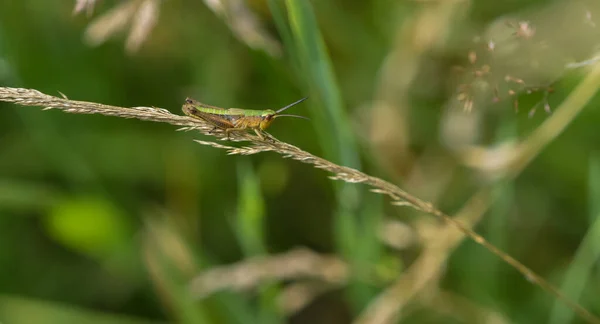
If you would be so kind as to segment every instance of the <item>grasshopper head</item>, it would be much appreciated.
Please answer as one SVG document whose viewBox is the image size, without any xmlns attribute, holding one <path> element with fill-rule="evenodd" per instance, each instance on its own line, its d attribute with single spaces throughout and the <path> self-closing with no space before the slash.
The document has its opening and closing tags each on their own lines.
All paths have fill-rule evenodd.
<svg viewBox="0 0 600 324">
<path fill-rule="evenodd" d="M 265 110 L 261 115 L 261 120 L 259 126 L 261 130 L 264 130 L 270 126 L 276 116 L 276 112 L 272 110 Z"/>
</svg>

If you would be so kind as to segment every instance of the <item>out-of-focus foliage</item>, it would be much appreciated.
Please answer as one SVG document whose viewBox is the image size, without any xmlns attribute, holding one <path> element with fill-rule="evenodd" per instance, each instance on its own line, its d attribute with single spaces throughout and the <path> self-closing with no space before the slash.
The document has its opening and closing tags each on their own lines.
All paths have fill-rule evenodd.
<svg viewBox="0 0 600 324">
<path fill-rule="evenodd" d="M 187 95 L 214 106 L 262 109 L 281 107 L 306 95 L 310 99 L 290 112 L 311 117 L 312 121 L 279 118 L 268 131 L 278 138 L 333 161 L 385 178 L 452 214 L 480 187 L 493 183 L 505 170 L 513 145 L 537 129 L 578 83 L 586 69 L 572 64 L 594 58 L 600 48 L 600 7 L 594 1 L 344 1 L 340 0 L 70 1 L 23 0 L 0 2 L 0 86 L 31 88 L 76 99 L 125 106 L 157 106 L 178 113 Z M 289 319 L 298 323 L 348 323 L 420 255 L 424 236 L 439 225 L 430 217 L 406 208 L 394 208 L 359 184 L 331 183 L 323 172 L 269 153 L 250 157 L 231 156 L 191 141 L 200 135 L 157 124 L 99 116 L 73 115 L 0 103 L 0 323 L 278 323 Z M 591 311 L 600 314 L 598 263 L 598 161 L 600 112 L 596 98 L 518 178 L 497 184 L 496 201 L 475 230 L 556 284 Z M 467 241 L 452 254 L 442 277 L 413 301 L 402 315 L 407 323 L 479 323 L 484 313 L 500 321 L 522 323 L 568 323 L 573 317 L 569 311 L 480 246 Z M 201 300 L 188 289 L 192 277 L 217 266 L 288 251 L 298 246 L 338 256 L 348 263 L 349 274 L 296 286 L 272 279 L 247 292 L 222 291 Z M 322 294 L 303 305 L 299 296 L 308 291 Z M 402 238 L 379 238 L 403 232 Z"/>
</svg>

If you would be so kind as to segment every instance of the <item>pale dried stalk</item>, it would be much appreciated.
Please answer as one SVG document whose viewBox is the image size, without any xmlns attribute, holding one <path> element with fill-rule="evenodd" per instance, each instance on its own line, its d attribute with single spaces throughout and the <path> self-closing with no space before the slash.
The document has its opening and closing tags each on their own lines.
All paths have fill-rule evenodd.
<svg viewBox="0 0 600 324">
<path fill-rule="evenodd" d="M 263 50 L 270 55 L 274 57 L 280 57 L 282 53 L 282 49 L 281 45 L 274 37 L 269 34 L 267 30 L 258 17 L 249 7 L 245 0 L 204 0 L 204 3 L 227 24 L 234 35 L 240 40 L 252 48 Z"/>
<path fill-rule="evenodd" d="M 126 29 L 128 25 L 131 25 L 125 46 L 126 51 L 130 54 L 136 53 L 147 39 L 157 23 L 160 15 L 161 0 L 129 0 L 122 2 L 92 21 L 86 29 L 84 37 L 89 46 L 97 46 L 105 42 L 116 34 Z M 87 6 L 93 6 L 93 2 L 87 2 Z M 77 11 L 80 7 L 78 2 L 78 6 L 74 9 Z"/>
<path fill-rule="evenodd" d="M 283 289 L 277 298 L 279 307 L 283 312 L 285 314 L 292 315 L 297 313 L 314 301 L 317 298 L 328 292 L 340 287 L 339 283 L 334 284 L 326 283 L 320 281 L 312 280 L 314 281 L 294 283 L 288 285 Z"/>
<path fill-rule="evenodd" d="M 349 266 L 342 260 L 333 256 L 323 256 L 304 248 L 299 248 L 280 254 L 256 257 L 243 260 L 234 264 L 212 268 L 197 275 L 190 285 L 190 291 L 195 298 L 204 298 L 210 295 L 224 290 L 239 291 L 255 289 L 265 282 L 288 280 L 294 279 L 299 281 L 286 286 L 278 297 L 279 306 L 285 314 L 295 314 L 314 300 L 324 293 L 346 285 L 349 278 Z M 416 239 L 412 229 L 400 222 L 387 220 L 381 229 L 380 239 L 390 247 L 401 250 L 413 243 Z M 219 144 L 207 141 L 208 145 L 217 144 L 217 147 L 223 147 Z"/>
<path fill-rule="evenodd" d="M 296 279 L 316 279 L 337 286 L 347 281 L 349 270 L 345 262 L 334 256 L 323 256 L 306 249 L 299 248 L 277 255 L 253 257 L 232 265 L 217 267 L 207 270 L 192 280 L 190 290 L 195 298 L 204 298 L 211 294 L 224 290 L 233 290 L 244 291 L 258 286 L 263 283 L 268 281 Z"/>
<path fill-rule="evenodd" d="M 512 323 L 501 314 L 487 306 L 480 305 L 464 297 L 448 291 L 438 291 L 435 295 L 426 299 L 424 298 L 420 300 L 429 308 L 456 319 L 457 322 L 470 323 L 482 323 L 505 324 Z"/>
<path fill-rule="evenodd" d="M 351 183 L 363 183 L 373 187 L 372 191 L 389 196 L 395 205 L 407 205 L 437 217 L 454 226 L 463 233 L 477 243 L 483 246 L 513 267 L 531 281 L 558 299 L 562 301 L 575 312 L 590 323 L 600 323 L 600 320 L 578 304 L 568 299 L 546 280 L 518 261 L 493 245 L 469 228 L 437 209 L 431 204 L 411 195 L 391 183 L 375 177 L 370 176 L 352 168 L 341 166 L 306 152 L 292 145 L 278 140 L 269 135 L 264 140 L 254 135 L 239 132 L 231 134 L 231 141 L 249 141 L 252 146 L 236 148 L 211 142 L 197 141 L 199 143 L 229 150 L 229 154 L 236 154 L 247 155 L 270 151 L 277 152 L 285 157 L 300 161 L 328 171 L 334 174 L 331 179 L 340 180 Z M 27 106 L 41 106 L 49 109 L 56 108 L 70 113 L 99 114 L 167 123 L 183 127 L 187 130 L 196 129 L 207 135 L 214 135 L 224 138 L 224 132 L 218 130 L 213 134 L 209 134 L 213 126 L 197 119 L 172 114 L 165 109 L 144 107 L 125 108 L 94 103 L 70 100 L 47 95 L 31 89 L 0 87 L 0 101 L 5 101 Z"/>
<path fill-rule="evenodd" d="M 90 102 L 70 100 L 63 95 L 63 98 L 48 95 L 32 89 L 0 87 L 0 101 L 11 102 L 25 106 L 39 106 L 45 109 L 58 109 L 69 113 L 84 114 L 97 114 L 127 118 L 133 118 L 143 120 L 167 123 L 178 126 L 193 127 L 210 130 L 210 127 L 191 118 L 184 116 L 174 115 L 165 109 L 150 107 L 136 107 L 126 108 Z"/>
<path fill-rule="evenodd" d="M 92 15 L 94 8 L 94 7 L 96 0 L 76 0 L 76 3 L 73 12 L 74 16 L 85 10 L 88 17 Z"/>
</svg>

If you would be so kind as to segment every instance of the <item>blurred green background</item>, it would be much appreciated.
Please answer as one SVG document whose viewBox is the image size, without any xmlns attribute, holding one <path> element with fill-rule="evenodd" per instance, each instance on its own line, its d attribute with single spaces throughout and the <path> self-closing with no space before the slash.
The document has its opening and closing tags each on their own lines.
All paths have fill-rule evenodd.
<svg viewBox="0 0 600 324">
<path fill-rule="evenodd" d="M 260 109 L 281 107 L 307 95 L 310 99 L 289 111 L 312 119 L 278 119 L 269 130 L 275 137 L 339 164 L 353 167 L 388 180 L 453 215 L 480 187 L 493 186 L 495 200 L 475 230 L 555 284 L 592 312 L 600 314 L 599 230 L 600 198 L 600 114 L 597 97 L 515 180 L 498 179 L 495 164 L 506 156 L 494 151 L 486 158 L 469 153 L 473 145 L 492 146 L 523 140 L 552 115 L 544 111 L 543 98 L 553 84 L 547 105 L 554 110 L 579 83 L 586 68 L 566 71 L 565 64 L 593 57 L 599 45 L 600 6 L 591 1 L 423 1 L 177 0 L 78 1 L 84 8 L 74 15 L 75 1 L 22 0 L 0 2 L 0 86 L 31 88 L 52 95 L 119 106 L 156 106 L 178 114 L 187 95 L 215 106 Z M 226 152 L 192 142 L 206 137 L 192 132 L 175 132 L 173 126 L 97 115 L 77 115 L 0 103 L 0 323 L 350 323 L 422 253 L 429 241 L 420 236 L 443 225 L 432 217 L 405 207 L 394 207 L 362 186 L 330 181 L 323 171 L 267 152 L 256 156 L 227 156 Z M 403 309 L 402 323 L 569 323 L 578 321 L 566 308 L 480 246 L 466 240 L 451 256 L 441 275 Z M 256 256 L 283 253 L 297 247 L 334 255 L 348 263 L 352 273 L 342 287 L 332 287 L 292 313 L 279 306 L 290 281 L 270 280 L 251 292 L 221 292 L 200 300 L 188 294 L 188 282 L 203 271 Z M 395 247 L 378 233 L 392 221 L 406 226 L 406 242 Z M 484 82 L 468 78 L 485 69 L 492 71 Z M 466 83 L 472 94 L 472 104 L 459 96 Z M 525 80 L 526 87 L 507 80 L 506 75 Z M 495 104 L 493 86 L 498 85 L 501 100 Z"/>
</svg>

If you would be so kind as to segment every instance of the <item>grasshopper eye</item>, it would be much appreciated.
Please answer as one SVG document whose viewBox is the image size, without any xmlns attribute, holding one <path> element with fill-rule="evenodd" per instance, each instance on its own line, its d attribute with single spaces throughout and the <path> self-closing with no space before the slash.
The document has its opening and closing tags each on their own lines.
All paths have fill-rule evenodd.
<svg viewBox="0 0 600 324">
<path fill-rule="evenodd" d="M 194 104 L 194 100 L 190 98 L 186 98 L 186 103 L 189 104 Z"/>
</svg>

